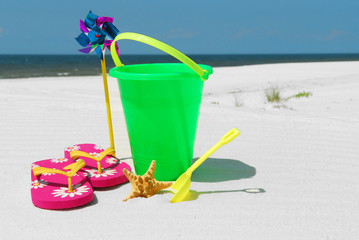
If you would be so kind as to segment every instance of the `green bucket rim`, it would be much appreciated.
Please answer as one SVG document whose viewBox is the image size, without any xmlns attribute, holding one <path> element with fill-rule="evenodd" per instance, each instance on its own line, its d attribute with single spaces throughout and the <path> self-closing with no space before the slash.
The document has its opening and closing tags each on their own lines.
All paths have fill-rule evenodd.
<svg viewBox="0 0 359 240">
<path fill-rule="evenodd" d="M 119 67 L 115 67 L 109 70 L 109 76 L 119 79 L 136 80 L 165 80 L 180 79 L 193 78 L 197 78 L 201 79 L 201 77 L 189 67 L 183 63 L 149 63 L 145 64 L 138 64 L 126 65 Z M 178 71 L 149 72 L 133 71 L 137 69 L 152 68 L 159 68 L 163 66 L 165 70 L 166 69 L 175 67 Z M 210 65 L 198 64 L 201 68 L 208 71 L 208 75 L 213 74 L 213 69 Z"/>
</svg>

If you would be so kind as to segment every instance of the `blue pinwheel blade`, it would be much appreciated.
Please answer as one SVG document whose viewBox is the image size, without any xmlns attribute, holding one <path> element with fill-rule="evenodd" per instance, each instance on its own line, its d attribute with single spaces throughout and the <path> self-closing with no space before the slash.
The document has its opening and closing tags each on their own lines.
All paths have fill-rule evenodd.
<svg viewBox="0 0 359 240">
<path fill-rule="evenodd" d="M 85 47 L 90 43 L 90 39 L 89 38 L 85 33 L 81 33 L 77 38 L 75 38 L 79 44 L 83 47 Z"/>
<path fill-rule="evenodd" d="M 92 45 L 101 44 L 103 44 L 105 40 L 106 36 L 106 35 L 105 31 L 101 30 L 99 27 L 95 27 L 92 31 L 89 31 L 88 36 L 89 39 Z"/>
<path fill-rule="evenodd" d="M 87 16 L 85 20 L 85 24 L 88 28 L 93 29 L 96 25 L 96 21 L 99 16 L 92 13 L 92 11 L 90 11 Z"/>
<path fill-rule="evenodd" d="M 102 59 L 103 59 L 103 54 L 101 46 L 100 45 L 96 47 L 95 50 L 96 54 Z"/>
<path fill-rule="evenodd" d="M 109 22 L 105 22 L 103 25 L 104 30 L 107 34 L 107 35 L 113 39 L 119 34 L 119 30 L 111 23 Z"/>
</svg>

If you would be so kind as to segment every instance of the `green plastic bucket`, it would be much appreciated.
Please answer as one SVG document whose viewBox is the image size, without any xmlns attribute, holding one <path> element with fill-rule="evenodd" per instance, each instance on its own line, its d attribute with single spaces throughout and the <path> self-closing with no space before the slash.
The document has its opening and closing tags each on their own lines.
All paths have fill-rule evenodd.
<svg viewBox="0 0 359 240">
<path fill-rule="evenodd" d="M 153 160 L 156 160 L 156 167 L 155 176 L 157 180 L 164 181 L 175 180 L 191 166 L 201 101 L 204 81 L 212 71 L 212 67 L 205 65 L 198 65 L 181 53 L 170 54 L 185 63 L 164 63 L 131 65 L 125 66 L 120 62 L 112 43 L 111 52 L 117 67 L 111 69 L 109 75 L 118 79 L 120 94 L 135 168 L 137 176 L 145 174 Z M 122 39 L 129 39 L 139 41 L 156 47 L 168 53 L 174 49 L 154 39 L 136 33 L 124 33 L 117 36 L 113 43 Z M 201 75 L 194 71 L 191 64 L 195 64 L 197 70 Z M 160 48 L 157 42 L 161 43 Z"/>
</svg>

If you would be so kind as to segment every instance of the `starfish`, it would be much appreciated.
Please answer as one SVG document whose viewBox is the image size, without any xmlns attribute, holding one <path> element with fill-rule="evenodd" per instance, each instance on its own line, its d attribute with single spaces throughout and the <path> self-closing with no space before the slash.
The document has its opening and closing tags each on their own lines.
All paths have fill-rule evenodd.
<svg viewBox="0 0 359 240">
<path fill-rule="evenodd" d="M 122 169 L 124 174 L 129 180 L 132 185 L 132 189 L 131 193 L 122 201 L 126 201 L 133 198 L 139 197 L 143 197 L 147 198 L 152 196 L 154 195 L 161 190 L 170 187 L 172 184 L 172 182 L 160 182 L 155 179 L 154 174 L 156 165 L 156 161 L 154 160 L 153 160 L 148 170 L 144 175 L 140 176 L 134 174 L 126 169 Z"/>
</svg>

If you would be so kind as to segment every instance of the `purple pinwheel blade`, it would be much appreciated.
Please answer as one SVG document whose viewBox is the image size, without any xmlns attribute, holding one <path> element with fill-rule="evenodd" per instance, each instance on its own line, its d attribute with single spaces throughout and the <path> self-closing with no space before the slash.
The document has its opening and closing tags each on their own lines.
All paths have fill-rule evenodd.
<svg viewBox="0 0 359 240">
<path fill-rule="evenodd" d="M 80 20 L 80 30 L 85 33 L 88 33 L 89 31 L 87 27 L 86 26 L 84 21 Z"/>
<path fill-rule="evenodd" d="M 93 47 L 87 47 L 85 48 L 77 50 L 83 53 L 86 53 L 87 54 L 91 52 L 92 48 Z"/>
</svg>

